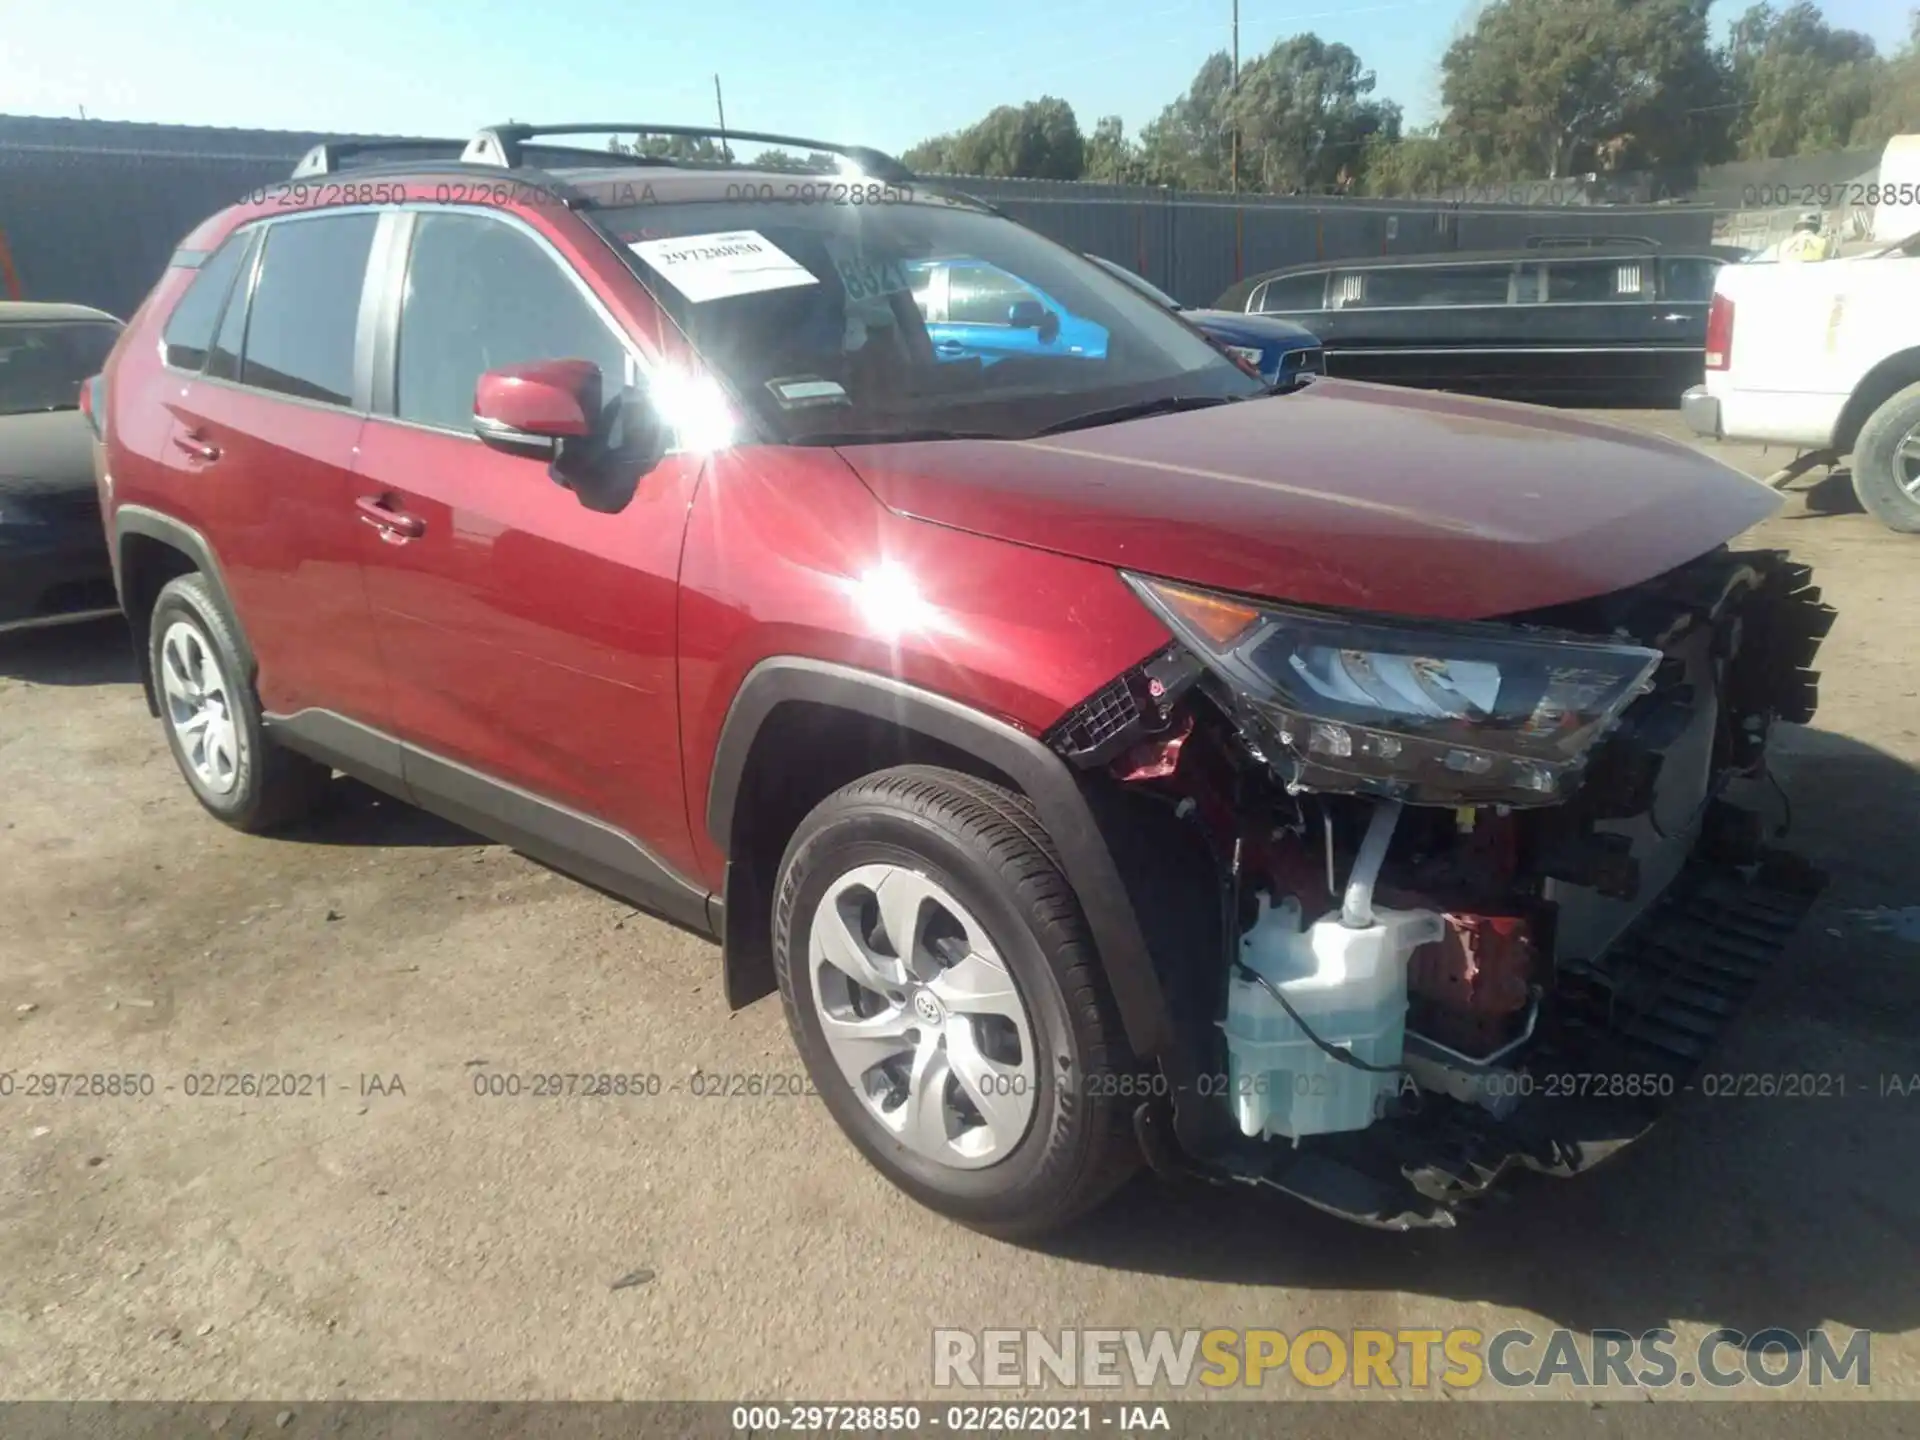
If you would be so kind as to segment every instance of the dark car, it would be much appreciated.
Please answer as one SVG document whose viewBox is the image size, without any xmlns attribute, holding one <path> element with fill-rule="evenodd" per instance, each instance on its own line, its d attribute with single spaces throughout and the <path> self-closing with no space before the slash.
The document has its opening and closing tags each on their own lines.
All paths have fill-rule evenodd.
<svg viewBox="0 0 1920 1440">
<path fill-rule="evenodd" d="M 867 1159 L 920 1202 L 995 1234 L 1033 1234 L 1071 1221 L 1141 1165 L 1267 1185 L 1370 1225 L 1443 1225 L 1511 1165 L 1571 1173 L 1635 1137 L 1693 1073 L 1809 906 L 1820 879 L 1764 840 L 1769 727 L 1813 715 L 1812 658 L 1833 615 L 1785 555 L 1725 545 L 1781 504 L 1776 494 L 1681 444 L 1547 411 L 1329 379 L 1277 394 L 1160 306 L 1072 251 L 869 150 L 729 131 L 727 140 L 839 154 L 847 173 L 805 178 L 815 203 L 790 203 L 793 173 L 619 158 L 584 147 L 534 168 L 535 126 L 502 125 L 440 162 L 372 163 L 328 183 L 350 152 L 322 148 L 283 186 L 217 213 L 186 238 L 106 367 L 107 532 L 153 709 L 193 796 L 228 825 L 269 831 L 324 803 L 337 767 L 715 939 L 730 1005 L 779 993 L 808 1085 Z M 973 257 L 1107 332 L 1105 355 L 940 359 L 908 277 L 929 257 Z M 621 132 L 709 134 L 629 121 Z"/>
<path fill-rule="evenodd" d="M 1217 308 L 1284 317 L 1310 326 L 1325 346 L 1329 375 L 1546 403 L 1672 405 L 1703 377 L 1707 312 L 1722 254 L 1663 251 L 1645 243 L 1606 245 L 1544 245 L 1515 251 L 1384 257 L 1292 266 L 1251 277 L 1222 294 Z"/>
<path fill-rule="evenodd" d="M 1253 367 L 1267 383 L 1290 389 L 1325 372 L 1324 353 L 1315 334 L 1302 325 L 1274 317 L 1214 309 L 1198 309 L 1185 306 L 1123 265 L 1089 253 L 1088 258 L 1165 308 L 1174 311 Z"/>
<path fill-rule="evenodd" d="M 99 618 L 117 611 L 94 476 L 93 433 L 82 405 L 84 383 L 100 371 L 122 327 L 114 316 L 80 305 L 0 301 L 0 632 Z"/>
</svg>

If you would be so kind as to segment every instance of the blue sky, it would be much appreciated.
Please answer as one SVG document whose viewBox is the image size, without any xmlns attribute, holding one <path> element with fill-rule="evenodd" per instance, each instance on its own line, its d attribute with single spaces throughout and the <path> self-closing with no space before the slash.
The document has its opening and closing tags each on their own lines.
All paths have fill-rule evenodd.
<svg viewBox="0 0 1920 1440">
<path fill-rule="evenodd" d="M 1120 113 L 1132 134 L 1187 85 L 1205 55 L 1228 44 L 1230 0 L 973 0 L 967 4 L 883 6 L 858 0 L 625 3 L 621 1 L 337 0 L 313 6 L 254 0 L 91 0 L 83 6 L 0 0 L 0 112 L 176 122 L 274 128 L 455 135 L 499 119 L 704 121 L 714 117 L 712 73 L 722 76 L 730 125 L 903 149 L 921 137 L 967 124 L 995 105 L 1054 93 L 1070 102 L 1088 130 L 1101 114 Z M 1437 58 L 1474 13 L 1469 0 L 1240 0 L 1242 59 L 1302 29 L 1351 45 L 1418 124 L 1438 110 Z M 1830 22 L 1866 31 L 1890 52 L 1906 37 L 1908 0 L 1826 0 Z M 1747 1 L 1723 0 L 1715 13 L 1724 25 Z"/>
</svg>

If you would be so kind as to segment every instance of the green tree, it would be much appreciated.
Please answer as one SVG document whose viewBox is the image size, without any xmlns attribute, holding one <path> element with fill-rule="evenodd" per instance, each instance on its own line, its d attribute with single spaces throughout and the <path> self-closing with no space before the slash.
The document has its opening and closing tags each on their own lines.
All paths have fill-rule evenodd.
<svg viewBox="0 0 1920 1440">
<path fill-rule="evenodd" d="M 723 150 L 715 138 L 675 135 L 652 135 L 638 134 L 630 141 L 624 141 L 617 136 L 608 138 L 607 148 L 610 153 L 627 154 L 697 163 L 720 164 L 732 158 L 731 148 Z"/>
<path fill-rule="evenodd" d="M 1400 106 L 1371 98 L 1376 77 L 1345 44 L 1325 42 L 1309 32 L 1281 40 L 1244 70 L 1224 109 L 1229 126 L 1237 125 L 1241 136 L 1240 178 L 1242 187 L 1270 191 L 1345 191 L 1357 185 L 1369 140 L 1377 136 L 1389 142 L 1400 135 Z"/>
<path fill-rule="evenodd" d="M 1495 0 L 1480 13 L 1472 30 L 1449 46 L 1441 64 L 1447 129 L 1487 172 L 1511 178 L 1557 177 L 1616 166 L 1624 154 L 1643 165 L 1688 163 L 1712 157 L 1726 126 L 1717 68 L 1709 41 L 1709 0 Z"/>
<path fill-rule="evenodd" d="M 1884 69 L 1871 38 L 1858 32 L 1831 28 L 1815 4 L 1802 0 L 1779 12 L 1764 3 L 1752 6 L 1733 25 L 1726 62 L 1739 104 L 1732 135 L 1740 158 L 1781 157 L 1847 148 L 1854 140 L 1854 129 L 1875 108 L 1877 84 Z"/>
<path fill-rule="evenodd" d="M 1070 105 L 1056 97 L 1045 96 L 1018 106 L 999 106 L 973 125 L 951 134 L 933 137 L 911 148 L 902 158 L 911 169 L 924 173 L 1073 180 L 1080 178 L 1086 167 L 1086 144 Z"/>
<path fill-rule="evenodd" d="M 1444 198 L 1448 191 L 1474 180 L 1477 167 L 1469 147 L 1437 125 L 1395 138 L 1379 132 L 1367 138 L 1361 166 L 1361 193 L 1371 196 L 1411 198 Z"/>
<path fill-rule="evenodd" d="M 1232 142 L 1236 128 L 1240 138 L 1238 187 L 1249 191 L 1346 190 L 1359 184 L 1371 137 L 1394 138 L 1400 133 L 1400 108 L 1393 103 L 1372 98 L 1376 78 L 1349 47 L 1306 33 L 1284 39 L 1242 67 L 1236 87 L 1228 54 L 1219 51 L 1204 61 L 1185 94 L 1173 102 L 1142 132 L 1141 155 L 1149 174 L 1189 189 L 1224 192 L 1234 186 Z"/>
<path fill-rule="evenodd" d="M 1882 67 L 1875 85 L 1872 108 L 1856 127 L 1853 139 L 1858 144 L 1882 144 L 1897 134 L 1920 133 L 1920 8 L 1910 15 L 1911 33 L 1905 49 Z"/>
<path fill-rule="evenodd" d="M 1228 53 L 1222 50 L 1205 59 L 1186 94 L 1171 103 L 1142 131 L 1141 147 L 1147 170 L 1167 182 L 1187 189 L 1221 191 L 1229 189 L 1230 125 L 1227 111 L 1232 83 L 1232 63 Z"/>
<path fill-rule="evenodd" d="M 1085 180 L 1113 184 L 1152 184 L 1150 169 L 1141 148 L 1127 138 L 1120 116 L 1107 116 L 1100 119 L 1085 144 Z"/>
<path fill-rule="evenodd" d="M 766 149 L 758 153 L 751 163 L 755 169 L 795 173 L 832 173 L 838 168 L 837 156 L 815 151 L 803 157 L 784 150 Z"/>
</svg>

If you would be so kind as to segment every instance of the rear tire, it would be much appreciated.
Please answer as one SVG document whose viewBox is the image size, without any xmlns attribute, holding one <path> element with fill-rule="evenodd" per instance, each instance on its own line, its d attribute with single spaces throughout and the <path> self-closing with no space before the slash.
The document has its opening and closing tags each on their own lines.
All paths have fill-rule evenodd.
<svg viewBox="0 0 1920 1440">
<path fill-rule="evenodd" d="M 1855 491 L 1864 507 L 1890 529 L 1907 534 L 1920 533 L 1920 383 L 1896 393 L 1867 419 L 1852 450 L 1852 472 Z"/>
<path fill-rule="evenodd" d="M 170 581 L 158 594 L 149 623 L 148 648 L 154 691 L 171 751 L 193 793 L 208 813 L 243 832 L 265 832 L 303 818 L 319 805 L 328 791 L 331 769 L 280 747 L 265 733 L 259 703 L 230 621 L 204 578 L 196 572 Z"/>
<path fill-rule="evenodd" d="M 788 1021 L 803 1060 L 828 1109 L 855 1146 L 893 1183 L 928 1207 L 992 1235 L 1027 1238 L 1057 1228 L 1104 1200 L 1139 1164 L 1130 1128 L 1129 1059 L 1083 915 L 1038 817 L 1022 796 L 957 772 L 909 765 L 867 776 L 828 797 L 797 827 L 781 865 L 774 919 L 774 961 Z"/>
</svg>

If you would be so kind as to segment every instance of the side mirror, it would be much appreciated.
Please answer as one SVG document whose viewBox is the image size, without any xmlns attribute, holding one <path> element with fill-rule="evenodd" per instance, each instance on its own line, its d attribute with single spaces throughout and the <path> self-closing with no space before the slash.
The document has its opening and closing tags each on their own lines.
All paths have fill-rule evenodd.
<svg viewBox="0 0 1920 1440">
<path fill-rule="evenodd" d="M 473 427 L 477 435 L 487 443 L 515 451 L 540 455 L 556 454 L 561 441 L 588 439 L 599 429 L 602 406 L 602 377 L 598 366 L 589 361 L 570 359 L 538 362 L 501 368 L 481 374 L 476 386 Z"/>
<path fill-rule="evenodd" d="M 1042 343 L 1050 343 L 1058 336 L 1060 328 L 1059 316 L 1036 299 L 1019 300 L 1010 306 L 1008 314 L 1008 324 L 1017 329 L 1035 329 Z"/>
<path fill-rule="evenodd" d="M 616 513 L 629 503 L 641 477 L 660 464 L 671 444 L 671 432 L 646 390 L 622 390 L 609 405 L 602 400 L 603 378 L 598 366 L 586 360 L 566 359 L 506 367 L 483 373 L 476 386 L 474 430 L 487 445 L 547 461 L 549 478 L 572 492 L 585 508 Z"/>
</svg>

